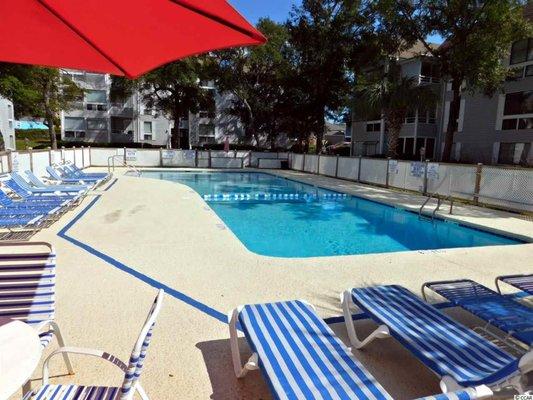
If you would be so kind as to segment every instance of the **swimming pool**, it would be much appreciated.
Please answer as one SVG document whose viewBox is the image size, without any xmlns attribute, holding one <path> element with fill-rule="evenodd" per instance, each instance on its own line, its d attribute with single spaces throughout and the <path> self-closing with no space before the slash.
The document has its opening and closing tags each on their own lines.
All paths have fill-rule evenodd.
<svg viewBox="0 0 533 400">
<path fill-rule="evenodd" d="M 264 173 L 246 172 L 190 172 L 144 171 L 142 177 L 160 179 L 185 184 L 201 195 L 208 204 L 248 249 L 261 255 L 279 257 L 307 257 L 349 255 L 435 249 L 520 244 L 520 241 L 440 220 L 431 221 L 419 218 L 417 214 L 398 208 L 320 188 Z"/>
</svg>

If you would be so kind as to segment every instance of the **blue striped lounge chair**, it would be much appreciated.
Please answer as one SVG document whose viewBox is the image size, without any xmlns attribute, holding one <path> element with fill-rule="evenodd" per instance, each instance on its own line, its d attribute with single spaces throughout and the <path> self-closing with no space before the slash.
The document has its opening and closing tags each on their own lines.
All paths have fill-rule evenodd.
<svg viewBox="0 0 533 400">
<path fill-rule="evenodd" d="M 0 255 L 0 317 L 4 317 L 23 321 L 31 325 L 38 331 L 43 348 L 47 347 L 55 335 L 60 346 L 66 346 L 59 327 L 55 319 L 55 307 L 56 254 L 52 245 L 45 242 L 10 242 L 8 243 L 0 243 L 1 250 Z M 69 374 L 74 372 L 68 357 L 65 353 L 64 358 Z"/>
<path fill-rule="evenodd" d="M 98 185 L 102 180 L 98 178 L 85 178 L 62 176 L 55 168 L 51 166 L 46 166 L 46 170 L 52 179 L 53 180 L 58 182 L 62 184 L 87 184 Z"/>
<path fill-rule="evenodd" d="M 52 204 L 64 206 L 73 206 L 79 203 L 81 196 L 61 193 L 62 194 L 52 193 L 35 193 L 27 190 L 22 187 L 13 179 L 6 179 L 1 181 L 3 185 L 12 191 L 16 195 L 24 199 L 24 200 L 42 204 Z"/>
<path fill-rule="evenodd" d="M 20 175 L 16 172 L 13 172 L 10 174 L 13 181 L 15 181 L 18 186 L 30 193 L 36 194 L 40 194 L 71 195 L 75 195 L 79 196 L 85 193 L 86 189 L 80 186 L 76 187 L 70 186 L 69 185 L 68 190 L 59 190 L 54 187 L 50 186 L 40 187 L 36 187 L 31 185 Z"/>
<path fill-rule="evenodd" d="M 86 172 L 81 169 L 78 167 L 73 163 L 67 163 L 63 165 L 64 172 L 65 170 L 69 175 L 79 177 L 91 177 L 96 178 L 107 179 L 111 177 L 111 174 L 106 173 L 94 172 Z"/>
<path fill-rule="evenodd" d="M 157 295 L 135 344 L 128 363 L 123 362 L 117 357 L 107 352 L 99 350 L 70 347 L 62 347 L 55 351 L 46 358 L 43 364 L 43 385 L 33 393 L 27 394 L 23 400 L 128 400 L 132 400 L 136 391 L 143 400 L 149 400 L 139 380 L 143 367 L 146 354 L 151 340 L 153 328 L 158 314 L 161 308 L 164 294 L 164 290 L 159 290 Z M 96 386 L 84 386 L 69 384 L 54 385 L 49 383 L 49 366 L 50 359 L 59 354 L 67 354 L 69 353 L 96 357 L 106 360 L 121 369 L 124 374 L 122 385 L 114 387 Z"/>
<path fill-rule="evenodd" d="M 99 182 L 100 183 L 108 179 L 108 174 L 102 173 L 93 173 L 91 174 L 83 172 L 84 171 L 78 172 L 74 171 L 66 165 L 57 165 L 56 170 L 64 177 L 70 179 L 81 179 L 87 181 Z"/>
<path fill-rule="evenodd" d="M 423 298 L 427 301 L 426 289 L 431 290 L 449 301 L 453 304 L 466 310 L 487 322 L 487 326 L 475 328 L 483 334 L 493 336 L 497 339 L 503 339 L 507 344 L 509 337 L 500 338 L 490 331 L 488 325 L 492 325 L 525 344 L 529 347 L 533 342 L 533 309 L 498 293 L 474 281 L 467 279 L 462 280 L 427 282 L 422 287 Z"/>
<path fill-rule="evenodd" d="M 393 400 L 391 396 L 354 356 L 351 352 L 316 313 L 313 307 L 304 301 L 296 300 L 263 304 L 247 305 L 236 308 L 229 316 L 230 340 L 234 370 L 237 377 L 242 379 L 250 370 L 261 369 L 275 399 L 292 400 L 323 399 L 360 400 Z M 425 399 L 451 400 L 484 398 L 493 394 L 487 386 L 474 387 L 457 392 L 427 397 Z M 253 353 L 243 367 L 238 344 L 238 326 L 239 324 Z"/>
<path fill-rule="evenodd" d="M 30 170 L 26 170 L 25 173 L 27 179 L 34 187 L 41 188 L 52 188 L 58 191 L 67 192 L 84 191 L 88 191 L 93 185 L 70 184 L 72 185 L 54 184 L 47 184 L 39 178 Z"/>
<path fill-rule="evenodd" d="M 40 210 L 44 215 L 57 208 L 62 209 L 70 205 L 71 201 L 63 199 L 64 198 L 57 199 L 53 197 L 47 199 L 40 196 L 36 198 L 30 195 L 20 196 L 23 199 L 19 201 L 15 201 L 0 189 L 0 205 L 4 208 L 9 209 L 7 208 L 17 209 Z"/>
<path fill-rule="evenodd" d="M 486 385 L 495 390 L 510 387 L 523 394 L 527 389 L 523 385 L 522 376 L 533 370 L 532 354 L 527 353 L 521 359 L 504 351 L 472 330 L 455 321 L 433 306 L 425 302 L 403 287 L 395 285 L 353 288 L 342 293 L 342 304 L 346 327 L 351 344 L 356 348 L 362 348 L 375 339 L 392 336 L 440 378 L 441 389 L 445 392 L 478 385 Z M 351 309 L 355 305 L 380 325 L 375 332 L 362 341 L 357 336 L 352 318 Z"/>
<path fill-rule="evenodd" d="M 502 282 L 512 286 L 530 295 L 533 295 L 533 274 L 517 274 L 515 275 L 501 276 L 497 277 L 495 281 L 498 292 L 501 293 L 501 289 L 499 283 Z"/>
</svg>

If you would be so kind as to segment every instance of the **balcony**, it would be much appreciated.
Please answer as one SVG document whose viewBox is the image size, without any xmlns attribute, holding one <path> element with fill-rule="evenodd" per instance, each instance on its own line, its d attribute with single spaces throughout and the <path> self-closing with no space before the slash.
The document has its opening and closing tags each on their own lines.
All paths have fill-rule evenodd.
<svg viewBox="0 0 533 400">
<path fill-rule="evenodd" d="M 418 84 L 437 84 L 441 82 L 441 78 L 439 77 L 432 76 L 418 75 Z"/>
<path fill-rule="evenodd" d="M 127 101 L 129 102 L 121 103 L 110 103 L 109 106 L 109 114 L 112 116 L 133 117 L 134 115 L 134 109 L 133 105 L 131 101 Z"/>
</svg>

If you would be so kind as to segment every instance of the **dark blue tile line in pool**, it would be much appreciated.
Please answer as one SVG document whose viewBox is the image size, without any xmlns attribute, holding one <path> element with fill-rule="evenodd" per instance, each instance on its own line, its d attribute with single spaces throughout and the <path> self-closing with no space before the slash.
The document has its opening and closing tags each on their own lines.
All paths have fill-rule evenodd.
<svg viewBox="0 0 533 400">
<path fill-rule="evenodd" d="M 139 272 L 134 269 L 82 242 L 67 235 L 68 230 L 84 216 L 95 203 L 99 200 L 101 196 L 97 196 L 74 218 L 58 232 L 58 236 L 81 248 L 111 265 L 153 287 L 159 289 L 163 289 L 166 293 L 175 298 L 218 320 L 223 323 L 227 323 L 227 315 L 204 304 L 194 299 L 187 295 L 168 286 L 146 275 Z"/>
<path fill-rule="evenodd" d="M 108 185 L 104 190 L 104 191 L 108 191 L 110 189 L 117 183 L 118 179 L 119 178 L 115 178 L 112 183 Z"/>
</svg>

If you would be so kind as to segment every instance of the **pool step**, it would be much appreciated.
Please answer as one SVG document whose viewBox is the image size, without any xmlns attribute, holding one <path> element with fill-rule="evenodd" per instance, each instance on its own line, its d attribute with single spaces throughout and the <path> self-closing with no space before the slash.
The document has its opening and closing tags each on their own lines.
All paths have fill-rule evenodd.
<svg viewBox="0 0 533 400">
<path fill-rule="evenodd" d="M 349 197 L 347 194 L 337 193 L 310 194 L 308 193 L 218 193 L 216 194 L 207 194 L 203 195 L 203 199 L 208 202 L 239 201 L 308 201 L 327 200 L 338 201 L 346 199 Z"/>
</svg>

